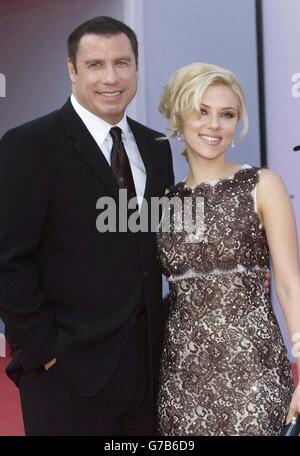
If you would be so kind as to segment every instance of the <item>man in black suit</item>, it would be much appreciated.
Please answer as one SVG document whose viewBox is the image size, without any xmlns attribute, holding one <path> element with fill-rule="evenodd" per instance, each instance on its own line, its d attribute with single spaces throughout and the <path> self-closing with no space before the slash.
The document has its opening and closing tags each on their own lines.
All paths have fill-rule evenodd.
<svg viewBox="0 0 300 456">
<path fill-rule="evenodd" d="M 161 275 L 156 256 L 155 232 L 99 232 L 95 225 L 99 212 L 96 206 L 99 198 L 111 196 L 119 209 L 119 188 L 125 189 L 148 203 L 152 197 L 162 197 L 167 186 L 173 184 L 172 158 L 168 141 L 156 141 L 160 134 L 126 117 L 125 110 L 136 93 L 137 81 L 138 49 L 135 33 L 123 23 L 107 17 L 98 17 L 79 26 L 68 38 L 68 67 L 72 84 L 72 96 L 61 109 L 8 131 L 0 141 L 0 314 L 14 348 L 13 358 L 6 372 L 20 389 L 26 435 L 151 435 L 155 430 L 155 392 L 163 327 Z"/>
</svg>

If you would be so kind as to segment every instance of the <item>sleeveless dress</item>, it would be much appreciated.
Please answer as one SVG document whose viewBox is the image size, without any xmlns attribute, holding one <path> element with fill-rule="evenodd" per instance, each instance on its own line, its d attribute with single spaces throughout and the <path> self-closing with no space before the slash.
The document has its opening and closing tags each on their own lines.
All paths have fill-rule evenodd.
<svg viewBox="0 0 300 456">
<path fill-rule="evenodd" d="M 193 188 L 188 187 L 182 182 L 172 187 L 166 196 L 170 199 L 176 197 L 182 201 L 189 196 L 194 208 L 201 196 L 204 206 L 204 220 L 203 237 L 200 242 L 191 242 L 185 231 L 175 231 L 174 212 L 171 217 L 170 232 L 159 231 L 157 235 L 158 255 L 164 273 L 169 280 L 170 296 L 170 307 L 162 359 L 158 400 L 159 434 L 168 436 L 201 435 L 267 435 L 277 435 L 283 426 L 294 388 L 289 361 L 278 324 L 264 286 L 265 272 L 269 264 L 269 252 L 265 233 L 256 210 L 255 195 L 260 169 L 245 165 L 232 177 L 210 183 L 203 183 Z"/>
</svg>

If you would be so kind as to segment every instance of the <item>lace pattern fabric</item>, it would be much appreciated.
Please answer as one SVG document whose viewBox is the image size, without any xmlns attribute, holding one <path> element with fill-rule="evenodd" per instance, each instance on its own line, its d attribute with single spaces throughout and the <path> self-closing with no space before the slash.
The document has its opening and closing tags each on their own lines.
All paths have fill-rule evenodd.
<svg viewBox="0 0 300 456">
<path fill-rule="evenodd" d="M 264 287 L 265 273 L 269 260 L 269 252 L 265 233 L 256 210 L 254 195 L 259 176 L 259 168 L 243 168 L 231 178 L 212 184 L 204 183 L 192 189 L 180 183 L 170 189 L 167 197 L 204 196 L 204 239 L 199 243 L 186 243 L 186 232 L 174 232 L 172 222 L 170 233 L 157 233 L 159 259 L 170 284 L 170 309 L 163 353 L 158 403 L 159 419 L 159 430 L 162 435 L 275 435 L 280 432 L 288 409 L 293 389 L 292 377 L 286 351 L 277 322 Z"/>
</svg>

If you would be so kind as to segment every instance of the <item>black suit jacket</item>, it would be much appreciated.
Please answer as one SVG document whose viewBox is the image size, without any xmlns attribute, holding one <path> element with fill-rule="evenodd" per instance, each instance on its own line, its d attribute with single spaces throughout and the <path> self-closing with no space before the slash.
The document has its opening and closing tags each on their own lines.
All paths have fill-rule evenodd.
<svg viewBox="0 0 300 456">
<path fill-rule="evenodd" d="M 154 375 L 158 365 L 163 322 L 161 291 L 161 274 L 156 255 L 155 233 L 108 233 L 99 233 L 96 228 L 96 220 L 99 213 L 95 204 L 101 196 L 110 196 L 118 201 L 118 186 L 111 169 L 96 143 L 68 100 L 61 109 L 9 131 L 3 136 L 0 145 L 0 316 L 4 320 L 8 336 L 15 348 L 14 357 L 6 372 L 17 383 L 21 374 L 40 367 L 54 357 L 58 360 L 57 365 L 74 383 L 82 395 L 94 395 L 106 384 L 117 365 L 131 328 L 135 311 L 144 304 L 147 308 L 151 359 Z M 168 141 L 156 141 L 160 134 L 132 120 L 128 119 L 144 163 L 147 175 L 145 198 L 162 196 L 167 186 L 173 184 L 173 173 L 170 147 Z"/>
</svg>

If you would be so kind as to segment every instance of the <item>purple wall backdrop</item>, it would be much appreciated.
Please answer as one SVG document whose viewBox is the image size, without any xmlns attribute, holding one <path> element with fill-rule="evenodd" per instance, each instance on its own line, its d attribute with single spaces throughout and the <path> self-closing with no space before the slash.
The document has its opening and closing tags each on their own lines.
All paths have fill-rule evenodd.
<svg viewBox="0 0 300 456">
<path fill-rule="evenodd" d="M 266 110 L 267 142 L 268 146 L 267 154 L 268 167 L 281 175 L 291 196 L 297 218 L 298 232 L 298 239 L 300 231 L 300 181 L 299 176 L 300 152 L 294 152 L 293 148 L 300 144 L 300 56 L 299 48 L 300 38 L 299 20 L 300 16 L 300 0 L 263 0 L 263 7 L 265 78 Z M 286 344 L 290 345 L 281 310 L 273 290 L 273 301 L 279 321 L 284 333 Z"/>
</svg>

